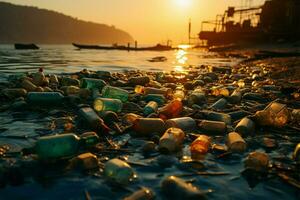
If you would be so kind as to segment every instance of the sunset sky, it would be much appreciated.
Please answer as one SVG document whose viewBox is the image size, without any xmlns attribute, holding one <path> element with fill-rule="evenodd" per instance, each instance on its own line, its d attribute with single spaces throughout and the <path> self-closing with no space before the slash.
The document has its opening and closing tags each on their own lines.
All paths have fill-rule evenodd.
<svg viewBox="0 0 300 200">
<path fill-rule="evenodd" d="M 246 3 L 246 0 L 1 0 L 4 1 L 24 5 L 30 5 L 57 11 L 81 19 L 115 26 L 128 32 L 140 43 L 147 44 L 161 42 L 171 39 L 174 43 L 178 43 L 187 41 L 187 28 L 189 18 L 192 18 L 192 27 L 193 35 L 196 35 L 200 30 L 202 20 L 215 19 L 215 15 L 221 13 L 230 5 L 240 6 L 242 2 Z M 252 0 L 252 5 L 260 5 L 265 0 Z"/>
</svg>

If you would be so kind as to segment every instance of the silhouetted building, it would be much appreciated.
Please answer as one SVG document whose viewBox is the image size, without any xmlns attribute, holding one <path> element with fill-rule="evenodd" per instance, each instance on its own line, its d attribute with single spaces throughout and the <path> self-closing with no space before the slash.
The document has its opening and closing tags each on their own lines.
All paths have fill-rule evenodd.
<svg viewBox="0 0 300 200">
<path fill-rule="evenodd" d="M 234 43 L 251 43 L 255 42 L 257 43 L 278 40 L 291 41 L 300 40 L 300 0 L 268 0 L 262 6 L 237 9 L 234 7 L 229 7 L 223 15 L 217 15 L 215 21 L 204 21 L 202 24 L 201 31 L 199 34 L 199 39 L 207 41 L 208 45 L 216 45 Z M 213 25 L 213 31 L 206 31 L 204 25 Z"/>
</svg>

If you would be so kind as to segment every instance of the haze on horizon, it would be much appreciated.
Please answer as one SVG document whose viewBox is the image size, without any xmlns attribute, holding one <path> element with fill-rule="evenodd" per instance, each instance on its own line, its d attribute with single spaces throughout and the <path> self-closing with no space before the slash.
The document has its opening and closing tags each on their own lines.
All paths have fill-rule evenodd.
<svg viewBox="0 0 300 200">
<path fill-rule="evenodd" d="M 0 0 L 0 1 L 9 2 L 14 4 L 34 6 L 41 8 L 52 10 L 84 20 L 111 25 L 112 25 L 129 33 L 136 40 L 141 44 L 153 44 L 159 42 L 164 42 L 169 39 L 176 43 L 187 42 L 188 22 L 190 17 L 192 21 L 192 35 L 196 37 L 201 27 L 201 21 L 215 19 L 216 14 L 222 14 L 228 6 L 240 6 L 242 2 L 245 5 L 246 0 L 108 0 L 35 0 Z M 252 6 L 260 5 L 266 0 L 252 0 Z"/>
</svg>

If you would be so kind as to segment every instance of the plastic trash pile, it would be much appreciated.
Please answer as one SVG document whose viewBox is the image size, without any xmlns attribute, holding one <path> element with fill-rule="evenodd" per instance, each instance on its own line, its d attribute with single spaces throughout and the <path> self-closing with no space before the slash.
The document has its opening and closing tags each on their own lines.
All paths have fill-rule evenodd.
<svg viewBox="0 0 300 200">
<path fill-rule="evenodd" d="M 233 160 L 243 163 L 244 167 L 240 169 L 242 177 L 253 187 L 260 182 L 275 178 L 300 190 L 300 116 L 299 87 L 293 86 L 287 87 L 282 80 L 271 80 L 268 69 L 256 66 L 237 69 L 224 67 L 201 66 L 190 69 L 188 73 L 174 72 L 169 73 L 130 71 L 123 73 L 112 73 L 105 71 L 91 71 L 83 70 L 74 74 L 57 75 L 44 73 L 42 68 L 36 73 L 11 75 L 8 83 L 1 92 L 1 112 L 18 111 L 57 114 L 61 118 L 52 122 L 48 132 L 34 138 L 33 146 L 11 154 L 9 143 L 0 147 L 0 188 L 9 185 L 22 185 L 36 167 L 48 169 L 50 165 L 68 171 L 76 170 L 83 171 L 88 175 L 97 174 L 99 178 L 123 187 L 139 182 L 141 176 L 135 171 L 136 166 L 148 169 L 157 162 L 161 170 L 173 166 L 172 158 L 179 161 L 178 173 L 171 176 L 160 176 L 160 191 L 164 199 L 197 199 L 208 198 L 215 193 L 225 191 L 203 190 L 199 186 L 185 180 L 184 176 L 225 176 L 231 172 L 208 166 L 206 161 L 229 164 Z M 156 195 L 153 188 L 141 185 L 141 189 L 120 198 L 128 199 L 154 199 Z M 132 162 L 128 158 L 138 152 L 141 157 Z M 133 141 L 145 141 L 137 144 Z M 144 163 L 143 159 L 152 160 Z"/>
</svg>

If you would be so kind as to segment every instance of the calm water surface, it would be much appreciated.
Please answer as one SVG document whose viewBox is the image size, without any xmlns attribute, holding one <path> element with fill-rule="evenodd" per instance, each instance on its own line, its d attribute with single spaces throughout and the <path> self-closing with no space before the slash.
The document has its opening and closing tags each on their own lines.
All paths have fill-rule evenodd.
<svg viewBox="0 0 300 200">
<path fill-rule="evenodd" d="M 218 57 L 213 53 L 209 53 L 203 50 L 182 50 L 159 52 L 146 51 L 140 52 L 115 51 L 95 50 L 78 50 L 74 47 L 70 45 L 40 45 L 41 49 L 39 50 L 15 50 L 12 45 L 0 45 L 0 73 L 10 73 L 34 71 L 39 67 L 44 67 L 47 74 L 48 73 L 66 73 L 79 71 L 85 68 L 92 70 L 104 70 L 113 71 L 134 70 L 159 71 L 168 71 L 177 69 L 184 66 L 193 65 L 209 64 L 214 65 L 231 65 L 235 64 L 240 60 L 236 59 L 227 59 Z M 169 59 L 165 62 L 149 62 L 148 60 L 157 56 L 163 56 Z"/>
</svg>

